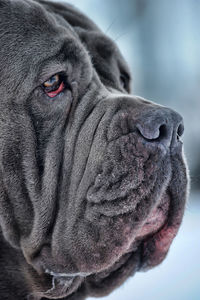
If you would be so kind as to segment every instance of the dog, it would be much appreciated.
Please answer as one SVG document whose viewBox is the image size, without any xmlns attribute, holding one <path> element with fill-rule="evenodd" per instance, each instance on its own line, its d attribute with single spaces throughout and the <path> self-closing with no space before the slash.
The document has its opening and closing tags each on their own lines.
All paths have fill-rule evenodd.
<svg viewBox="0 0 200 300">
<path fill-rule="evenodd" d="M 115 43 L 108 37 L 87 17 L 71 5 L 41 0 L 0 0 L 0 80 L 1 84 L 0 119 L 0 181 L 0 267 L 0 299 L 18 300 L 27 299 L 54 299 L 83 300 L 90 296 L 99 297 L 107 295 L 137 271 L 147 270 L 161 263 L 165 257 L 181 223 L 188 192 L 188 173 L 183 152 L 181 138 L 184 128 L 182 117 L 171 109 L 131 94 L 131 76 L 127 65 Z"/>
</svg>

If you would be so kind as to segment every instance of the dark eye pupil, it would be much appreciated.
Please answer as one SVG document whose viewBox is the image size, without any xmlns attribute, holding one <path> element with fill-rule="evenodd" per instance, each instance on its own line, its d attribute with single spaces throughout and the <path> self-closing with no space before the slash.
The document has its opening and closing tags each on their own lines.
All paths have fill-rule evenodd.
<svg viewBox="0 0 200 300">
<path fill-rule="evenodd" d="M 44 85 L 45 88 L 49 88 L 54 86 L 60 82 L 60 77 L 57 73 L 56 75 L 54 75 L 45 82 Z"/>
<path fill-rule="evenodd" d="M 57 77 L 55 75 L 51 77 L 47 82 L 47 83 L 51 84 L 55 84 L 53 83 L 57 82 Z"/>
</svg>

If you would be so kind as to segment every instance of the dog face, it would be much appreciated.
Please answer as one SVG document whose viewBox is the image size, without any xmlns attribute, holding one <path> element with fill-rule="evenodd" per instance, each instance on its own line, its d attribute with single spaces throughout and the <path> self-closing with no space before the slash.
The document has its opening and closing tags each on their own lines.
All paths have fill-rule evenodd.
<svg viewBox="0 0 200 300">
<path fill-rule="evenodd" d="M 95 24 L 70 5 L 62 5 L 44 1 L 18 0 L 0 0 L 0 31 L 1 41 L 0 54 L 1 70 L 0 133 L 1 147 L 0 151 L 1 171 L 0 223 L 3 237 L 16 250 L 18 261 L 27 287 L 27 293 L 51 299 L 65 298 L 70 299 L 83 299 L 87 296 L 98 296 L 107 294 L 122 283 L 136 271 L 147 269 L 157 265 L 164 259 L 181 223 L 187 191 L 187 170 L 184 162 L 180 137 L 183 132 L 182 117 L 170 109 L 130 94 L 130 74 L 127 66 L 115 44 L 99 30 Z"/>
</svg>

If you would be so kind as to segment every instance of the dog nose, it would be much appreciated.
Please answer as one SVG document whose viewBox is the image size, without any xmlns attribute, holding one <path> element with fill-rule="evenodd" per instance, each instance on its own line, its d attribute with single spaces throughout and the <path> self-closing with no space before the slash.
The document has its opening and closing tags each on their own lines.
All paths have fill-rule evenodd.
<svg viewBox="0 0 200 300">
<path fill-rule="evenodd" d="M 174 148 L 179 143 L 179 139 L 182 135 L 184 131 L 183 119 L 179 114 L 172 110 L 167 108 L 158 109 L 144 113 L 136 123 L 136 127 L 140 136 L 142 136 L 144 140 L 150 143 L 157 143 L 162 144 L 168 147 Z"/>
</svg>

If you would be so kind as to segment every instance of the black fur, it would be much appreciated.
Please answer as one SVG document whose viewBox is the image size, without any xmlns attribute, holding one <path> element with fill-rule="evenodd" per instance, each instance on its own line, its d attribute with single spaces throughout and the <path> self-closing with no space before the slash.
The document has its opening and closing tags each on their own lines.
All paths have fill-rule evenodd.
<svg viewBox="0 0 200 300">
<path fill-rule="evenodd" d="M 105 36 L 96 25 L 73 6 L 45 1 L 19 0 L 0 0 L 0 154 L 0 246 L 0 299 L 18 300 L 27 299 L 55 299 L 82 300 L 89 296 L 105 296 L 137 271 L 147 269 L 157 265 L 164 259 L 181 223 L 187 192 L 187 171 L 184 160 L 180 138 L 183 132 L 182 118 L 176 112 L 139 97 L 130 95 L 130 72 L 115 43 Z M 65 90 L 54 98 L 47 96 L 42 87 L 44 82 L 56 73 L 62 73 L 65 86 Z"/>
</svg>

